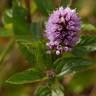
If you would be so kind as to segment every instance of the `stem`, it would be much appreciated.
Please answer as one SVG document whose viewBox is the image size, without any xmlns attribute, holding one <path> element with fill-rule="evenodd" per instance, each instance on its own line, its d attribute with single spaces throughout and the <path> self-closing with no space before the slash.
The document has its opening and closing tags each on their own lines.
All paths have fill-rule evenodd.
<svg viewBox="0 0 96 96">
<path fill-rule="evenodd" d="M 0 63 L 1 65 L 4 60 L 6 56 L 11 50 L 11 48 L 12 48 L 14 44 L 14 40 L 12 39 L 8 45 L 9 46 L 5 49 L 7 50 L 3 50 L 5 51 L 1 54 L 0 59 Z"/>
<path fill-rule="evenodd" d="M 29 0 L 25 0 L 25 3 L 28 15 L 27 13 L 27 19 L 30 25 L 31 21 L 32 23 L 31 18 L 31 13 L 30 15 L 31 7 L 30 5 L 31 1 Z"/>
<path fill-rule="evenodd" d="M 69 7 L 71 7 L 73 2 L 73 0 L 69 0 L 68 8 Z"/>
<path fill-rule="evenodd" d="M 61 0 L 59 0 L 59 4 L 57 5 L 61 6 Z"/>
</svg>

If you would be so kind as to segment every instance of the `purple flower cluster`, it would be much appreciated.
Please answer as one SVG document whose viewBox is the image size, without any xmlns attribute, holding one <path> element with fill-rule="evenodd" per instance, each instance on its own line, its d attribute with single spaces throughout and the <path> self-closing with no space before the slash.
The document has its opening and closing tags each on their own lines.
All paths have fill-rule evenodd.
<svg viewBox="0 0 96 96">
<path fill-rule="evenodd" d="M 48 38 L 49 42 L 48 41 L 47 46 L 51 49 L 55 50 L 57 55 L 58 55 L 65 51 L 71 51 L 72 49 L 79 39 L 80 26 L 81 22 L 80 23 L 80 18 L 77 16 L 75 8 L 74 10 L 72 10 L 68 7 L 66 8 L 60 7 L 59 9 L 53 12 L 53 14 L 51 14 L 46 25 L 46 37 Z"/>
</svg>

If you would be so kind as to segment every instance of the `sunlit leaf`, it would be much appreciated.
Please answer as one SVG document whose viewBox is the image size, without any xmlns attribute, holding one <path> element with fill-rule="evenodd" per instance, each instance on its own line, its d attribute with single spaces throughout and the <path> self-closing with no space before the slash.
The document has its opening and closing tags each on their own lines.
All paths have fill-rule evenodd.
<svg viewBox="0 0 96 96">
<path fill-rule="evenodd" d="M 52 86 L 51 93 L 52 91 L 52 96 L 64 96 L 64 88 L 59 82 L 55 82 Z"/>
<path fill-rule="evenodd" d="M 12 84 L 21 84 L 34 83 L 44 80 L 46 80 L 46 77 L 43 76 L 45 75 L 41 72 L 37 70 L 32 68 L 33 69 L 29 69 L 22 72 L 17 73 L 8 79 L 6 82 Z"/>
<path fill-rule="evenodd" d="M 58 75 L 63 75 L 68 73 L 69 72 L 77 71 L 77 72 L 81 70 L 94 64 L 94 62 L 93 61 L 86 58 L 80 57 L 76 57 L 72 56 L 74 57 L 64 57 L 58 60 L 57 59 L 57 63 L 55 60 L 54 65 L 58 65 L 56 67 L 56 72 L 62 72 Z"/>
<path fill-rule="evenodd" d="M 51 92 L 49 88 L 45 85 L 46 86 L 41 85 L 43 86 L 38 86 L 40 87 L 36 90 L 35 95 L 36 96 L 51 96 Z"/>
<path fill-rule="evenodd" d="M 94 25 L 90 24 L 82 24 L 81 29 L 85 31 L 95 31 L 96 33 L 96 27 Z"/>
<path fill-rule="evenodd" d="M 9 9 L 5 11 L 3 15 L 3 19 L 2 20 L 4 24 L 7 24 L 12 23 L 13 19 L 13 16 L 12 9 Z"/>
</svg>

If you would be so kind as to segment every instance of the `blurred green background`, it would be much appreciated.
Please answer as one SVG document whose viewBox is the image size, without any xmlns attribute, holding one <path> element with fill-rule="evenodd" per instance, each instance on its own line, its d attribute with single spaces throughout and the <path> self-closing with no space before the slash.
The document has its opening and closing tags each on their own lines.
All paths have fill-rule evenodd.
<svg viewBox="0 0 96 96">
<path fill-rule="evenodd" d="M 16 38 L 19 38 L 20 35 L 23 38 L 26 34 L 27 35 L 25 31 L 28 29 L 26 28 L 24 29 L 25 24 L 23 27 L 22 25 L 24 22 L 21 14 L 26 15 L 24 10 L 19 11 L 23 13 L 19 14 L 19 13 L 16 15 L 20 20 L 21 21 L 16 23 L 20 25 L 17 25 L 18 29 L 17 31 L 13 33 L 13 23 L 11 22 L 16 22 L 16 20 L 15 16 L 12 20 L 12 17 L 18 9 L 16 9 L 16 7 L 12 6 L 15 4 L 11 3 L 15 0 L 0 0 L 0 61 L 0 96 L 33 96 L 32 93 L 34 92 L 35 88 L 35 84 L 15 85 L 6 84 L 4 81 L 8 78 L 13 74 L 17 72 L 19 72 L 25 69 L 29 68 L 33 65 L 28 64 L 31 63 L 27 61 L 26 58 L 19 49 L 17 44 L 12 41 L 15 33 Z M 35 36 L 37 40 L 42 37 L 38 30 L 42 33 L 44 30 L 44 25 L 45 21 L 47 21 L 48 16 L 52 11 L 60 6 L 62 6 L 66 7 L 68 3 L 69 5 L 69 0 L 23 0 L 19 0 L 22 4 L 22 8 L 26 9 L 28 14 L 27 13 L 28 19 L 27 17 L 29 23 L 32 22 L 32 24 L 30 24 L 32 27 L 32 32 L 34 32 L 33 36 Z M 85 70 L 83 70 L 79 73 L 75 74 L 71 74 L 67 76 L 64 77 L 65 95 L 66 96 L 96 96 L 96 66 L 90 66 L 92 67 Z M 82 23 L 90 23 L 96 26 L 96 0 L 73 0 L 71 6 L 71 8 L 76 8 L 78 13 L 82 20 Z M 81 34 L 94 35 L 96 34 L 96 32 L 94 31 L 82 31 L 81 29 Z M 89 54 L 93 59 L 96 59 L 96 52 L 91 52 L 93 53 Z M 23 33 L 18 32 L 23 29 Z M 26 36 L 26 38 L 30 39 L 31 37 L 27 36 L 29 37 Z M 31 3 L 28 6 L 28 1 Z M 31 36 L 31 31 L 27 34 L 30 34 Z M 11 50 L 8 49 L 12 48 L 11 49 Z M 20 29 L 19 26 L 21 27 Z M 1 62 L 2 60 L 2 64 Z"/>
</svg>

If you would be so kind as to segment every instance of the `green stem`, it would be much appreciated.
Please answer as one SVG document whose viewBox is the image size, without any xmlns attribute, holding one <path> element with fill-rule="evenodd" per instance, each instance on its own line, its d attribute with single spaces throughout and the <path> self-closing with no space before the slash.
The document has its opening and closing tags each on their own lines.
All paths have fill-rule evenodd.
<svg viewBox="0 0 96 96">
<path fill-rule="evenodd" d="M 68 8 L 69 7 L 71 7 L 73 2 L 73 0 L 69 0 Z"/>
<path fill-rule="evenodd" d="M 0 57 L 0 63 L 1 65 L 4 60 L 7 54 L 9 53 L 12 48 L 14 44 L 14 40 L 12 39 L 8 45 L 8 46 L 3 52 Z"/>
<path fill-rule="evenodd" d="M 61 6 L 61 0 L 59 0 L 59 6 Z"/>
</svg>

